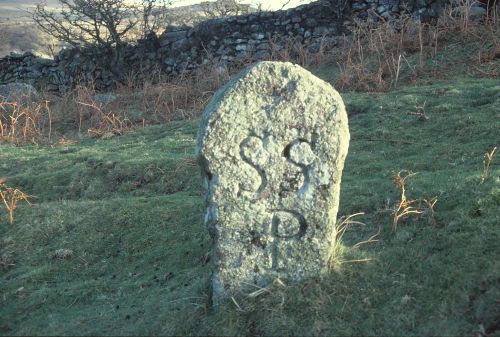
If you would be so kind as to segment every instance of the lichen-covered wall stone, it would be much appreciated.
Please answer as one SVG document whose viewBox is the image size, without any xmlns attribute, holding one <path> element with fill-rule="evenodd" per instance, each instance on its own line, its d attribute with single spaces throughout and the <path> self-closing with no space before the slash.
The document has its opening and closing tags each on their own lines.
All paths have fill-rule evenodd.
<svg viewBox="0 0 500 337">
<path fill-rule="evenodd" d="M 39 98 L 39 95 L 36 89 L 32 86 L 28 84 L 24 83 L 9 83 L 11 84 L 0 85 L 0 103 L 10 103 L 35 100 Z"/>
<path fill-rule="evenodd" d="M 197 141 L 197 155 L 202 168 L 207 205 L 205 221 L 214 243 L 212 257 L 214 265 L 212 281 L 214 303 L 218 303 L 231 294 L 250 284 L 264 286 L 276 278 L 297 281 L 320 274 L 327 270 L 335 238 L 335 225 L 338 206 L 341 175 L 348 149 L 349 137 L 347 116 L 341 97 L 331 86 L 297 65 L 278 62 L 261 62 L 246 69 L 217 92 L 203 114 Z"/>
</svg>

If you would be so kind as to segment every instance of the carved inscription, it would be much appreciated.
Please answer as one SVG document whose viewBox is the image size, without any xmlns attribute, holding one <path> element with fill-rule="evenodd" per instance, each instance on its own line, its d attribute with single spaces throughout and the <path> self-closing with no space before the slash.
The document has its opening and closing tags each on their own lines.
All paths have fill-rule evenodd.
<svg viewBox="0 0 500 337">
<path fill-rule="evenodd" d="M 303 215 L 297 212 L 286 210 L 275 211 L 272 220 L 271 235 L 273 240 L 271 266 L 272 269 L 278 269 L 278 264 L 279 246 L 280 242 L 288 240 L 300 240 L 306 233 L 308 225 Z"/>
<path fill-rule="evenodd" d="M 285 168 L 278 188 L 276 189 L 269 185 L 267 170 L 275 170 L 277 169 L 268 163 L 277 161 L 269 161 L 270 154 L 264 149 L 263 139 L 257 136 L 249 136 L 240 143 L 240 156 L 254 171 L 254 177 L 259 177 L 259 183 L 246 181 L 240 183 L 240 189 L 256 200 L 261 198 L 266 189 L 277 191 L 279 197 L 284 197 L 289 193 L 297 193 L 309 183 L 309 169 L 315 158 L 312 148 L 308 141 L 304 139 L 297 139 L 285 145 L 281 151 L 273 155 L 283 157 L 286 162 Z M 269 268 L 277 270 L 280 243 L 290 240 L 300 240 L 305 234 L 308 228 L 308 224 L 304 215 L 299 211 L 283 209 L 269 210 L 272 215 L 271 222 L 262 224 L 262 235 L 252 230 L 252 244 L 266 249 L 267 243 L 271 243 Z M 259 187 L 252 190 L 251 185 Z"/>
<path fill-rule="evenodd" d="M 269 154 L 263 146 L 263 139 L 257 136 L 249 136 L 240 143 L 240 156 L 244 162 L 248 164 L 255 172 L 254 177 L 259 177 L 259 182 L 257 183 L 252 179 L 240 182 L 240 189 L 246 192 L 251 192 L 254 199 L 258 199 L 263 192 L 269 187 L 274 191 L 278 191 L 282 197 L 284 192 L 295 192 L 299 191 L 310 182 L 309 172 L 310 166 L 314 161 L 315 157 L 312 148 L 308 141 L 304 139 L 297 139 L 287 144 L 282 150 L 281 155 L 286 158 L 288 164 L 284 172 L 282 180 L 277 188 L 270 186 L 266 171 L 276 169 L 269 162 Z M 280 154 L 273 154 L 276 156 Z"/>
<path fill-rule="evenodd" d="M 263 147 L 262 139 L 256 136 L 249 136 L 240 143 L 240 155 L 244 162 L 254 169 L 257 174 L 252 176 L 260 178 L 258 182 L 250 180 L 240 182 L 240 190 L 250 192 L 251 197 L 256 198 L 264 191 L 267 186 L 267 179 L 266 174 L 263 168 L 267 160 L 268 155 L 267 154 Z M 251 188 L 257 185 L 257 188 Z"/>
</svg>

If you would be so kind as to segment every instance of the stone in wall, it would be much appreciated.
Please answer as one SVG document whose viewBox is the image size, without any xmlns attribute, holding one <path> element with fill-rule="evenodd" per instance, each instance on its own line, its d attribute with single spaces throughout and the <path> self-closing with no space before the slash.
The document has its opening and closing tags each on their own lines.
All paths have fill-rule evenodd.
<svg viewBox="0 0 500 337">
<path fill-rule="evenodd" d="M 24 83 L 10 83 L 8 84 L 0 85 L 0 103 L 17 103 L 23 101 L 30 101 L 39 99 L 39 95 L 36 89 L 32 86 L 28 84 Z"/>
</svg>

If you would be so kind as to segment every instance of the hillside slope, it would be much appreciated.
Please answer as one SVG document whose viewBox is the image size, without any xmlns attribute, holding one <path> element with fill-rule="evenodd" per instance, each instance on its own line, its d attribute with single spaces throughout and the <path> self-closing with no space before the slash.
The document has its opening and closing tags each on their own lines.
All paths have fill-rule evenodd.
<svg viewBox="0 0 500 337">
<path fill-rule="evenodd" d="M 0 334 L 5 335 L 232 335 L 236 334 L 255 335 L 470 335 L 481 331 L 489 336 L 500 335 L 500 170 L 497 156 L 492 162 L 487 180 L 479 186 L 484 153 L 499 145 L 500 87 L 498 80 L 465 79 L 406 88 L 383 94 L 343 94 L 350 117 L 351 144 L 343 176 L 339 216 L 365 212 L 356 219 L 366 224 L 347 231 L 338 250 L 338 258 L 329 276 L 296 285 L 278 282 L 259 294 L 243 294 L 216 310 L 207 307 L 207 289 L 210 270 L 206 261 L 211 242 L 203 225 L 203 201 L 198 170 L 193 156 L 197 121 L 150 127 L 124 136 L 50 147 L 0 145 L 0 177 L 8 177 L 7 183 L 35 196 L 33 206 L 20 205 L 14 215 L 14 225 L 9 225 L 6 209 L 0 208 Z M 427 217 L 413 217 L 401 222 L 394 234 L 390 209 L 401 197 L 392 181 L 393 173 L 403 169 L 418 173 L 407 183 L 409 199 L 437 197 L 434 220 Z M 423 104 L 428 120 L 422 122 L 415 114 Z M 378 233 L 377 242 L 355 245 Z"/>
</svg>

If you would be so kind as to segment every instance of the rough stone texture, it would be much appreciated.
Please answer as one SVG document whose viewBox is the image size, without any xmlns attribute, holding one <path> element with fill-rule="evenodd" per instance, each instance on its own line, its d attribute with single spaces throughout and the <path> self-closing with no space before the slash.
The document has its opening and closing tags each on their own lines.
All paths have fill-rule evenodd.
<svg viewBox="0 0 500 337">
<path fill-rule="evenodd" d="M 304 44 L 312 52 L 319 51 L 320 43 L 324 50 L 336 45 L 337 36 L 348 32 L 354 20 L 378 21 L 382 16 L 386 21 L 403 13 L 412 15 L 416 20 L 429 21 L 436 17 L 439 11 L 450 0 L 353 0 L 340 25 L 335 9 L 328 0 L 321 0 L 291 9 L 272 12 L 258 12 L 242 16 L 219 19 L 207 20 L 194 27 L 168 27 L 167 31 L 158 37 L 153 33 L 146 38 L 122 47 L 118 64 L 119 72 L 110 70 L 109 61 L 115 57 L 112 51 L 105 49 L 67 49 L 60 52 L 53 60 L 40 58 L 31 53 L 16 54 L 0 59 L 0 83 L 24 82 L 53 91 L 64 91 L 81 82 L 89 81 L 94 84 L 97 90 L 108 91 L 132 72 L 134 78 L 150 79 L 152 73 L 159 72 L 174 75 L 194 69 L 199 65 L 214 60 L 228 63 L 239 62 L 245 58 L 266 59 L 272 54 L 271 45 L 276 45 L 278 49 L 287 39 L 291 38 Z"/>
<path fill-rule="evenodd" d="M 24 83 L 9 83 L 11 84 L 0 85 L 0 102 L 12 102 L 27 101 L 35 99 L 38 99 L 38 93 L 36 89 L 31 85 Z"/>
<path fill-rule="evenodd" d="M 297 65 L 278 62 L 261 62 L 246 69 L 217 92 L 203 114 L 197 141 L 197 154 L 202 169 L 207 198 L 205 221 L 214 243 L 212 258 L 214 265 L 212 280 L 214 304 L 248 283 L 264 286 L 277 277 L 292 281 L 300 281 L 307 277 L 318 275 L 326 270 L 335 238 L 335 225 L 338 206 L 341 175 L 348 148 L 349 136 L 347 116 L 341 97 L 331 86 Z"/>
</svg>

